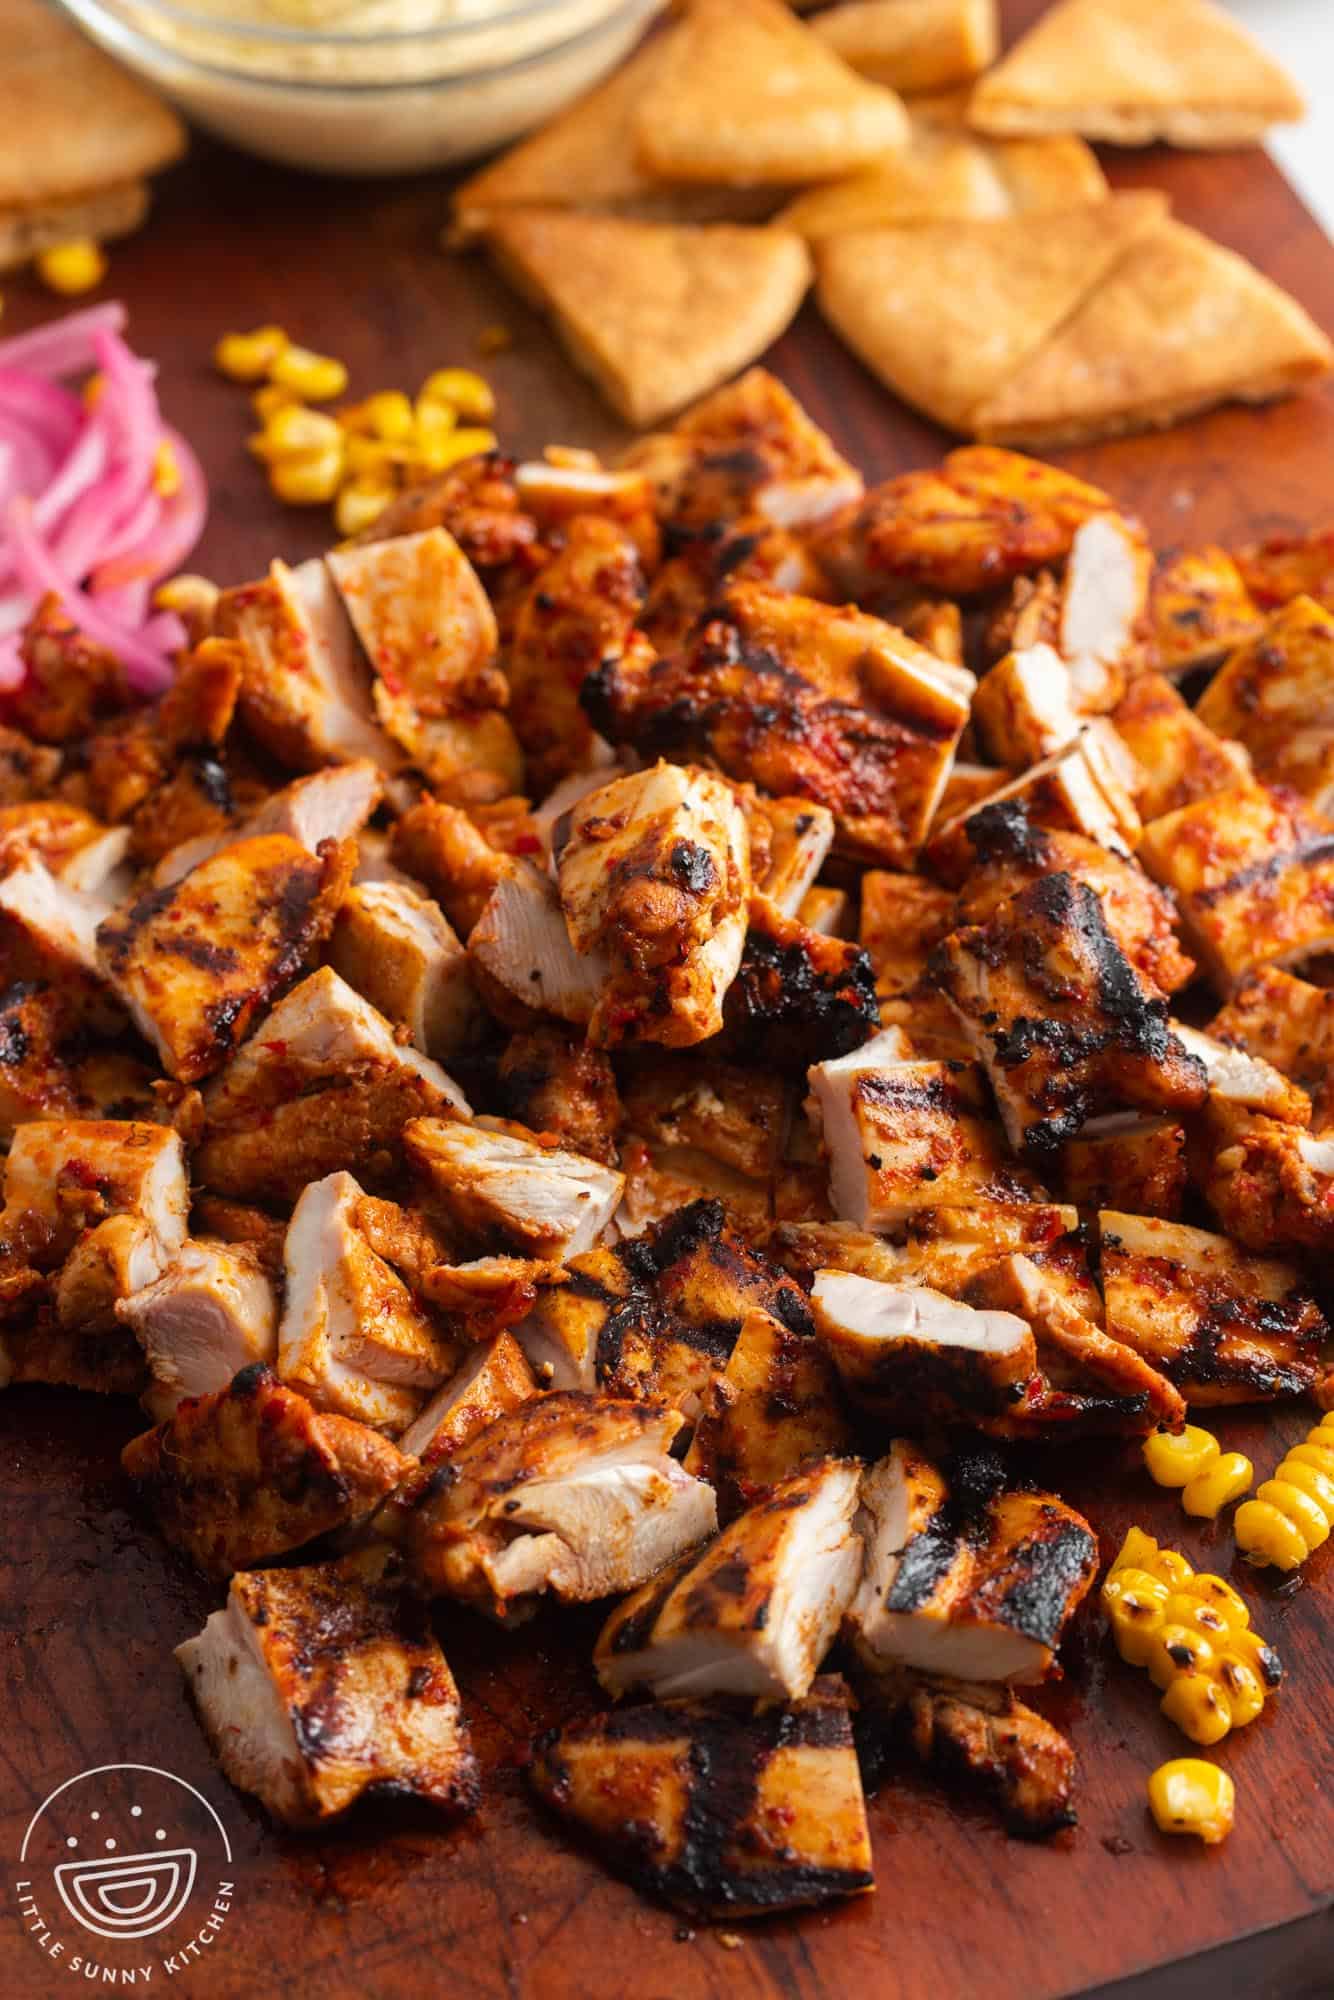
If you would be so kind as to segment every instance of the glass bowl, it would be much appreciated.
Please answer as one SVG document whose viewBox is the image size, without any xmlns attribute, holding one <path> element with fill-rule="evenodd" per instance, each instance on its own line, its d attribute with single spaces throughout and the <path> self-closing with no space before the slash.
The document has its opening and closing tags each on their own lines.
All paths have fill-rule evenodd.
<svg viewBox="0 0 1334 2000">
<path fill-rule="evenodd" d="M 60 0 L 91 38 L 166 96 L 197 124 L 251 153 L 289 165 L 340 176 L 389 175 L 445 167 L 499 147 L 538 125 L 603 77 L 634 44 L 664 0 L 457 0 L 355 0 L 358 29 L 299 25 L 302 14 L 337 18 L 338 0 L 284 0 L 285 22 L 260 0 L 226 0 L 232 13 L 201 11 L 156 0 Z"/>
</svg>

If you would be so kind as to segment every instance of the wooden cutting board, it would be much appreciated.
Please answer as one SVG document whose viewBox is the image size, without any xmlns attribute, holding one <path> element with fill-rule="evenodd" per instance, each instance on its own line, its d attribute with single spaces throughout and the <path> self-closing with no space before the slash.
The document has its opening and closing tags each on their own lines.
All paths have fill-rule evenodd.
<svg viewBox="0 0 1334 2000">
<path fill-rule="evenodd" d="M 1217 1852 L 1157 1837 L 1143 1807 L 1147 1771 L 1189 1747 L 1160 1716 L 1148 1679 L 1120 1665 L 1092 1608 L 1066 1647 L 1066 1679 L 1042 1697 L 1081 1752 L 1080 1827 L 1042 1846 L 1007 1839 L 984 1810 L 948 1798 L 906 1771 L 871 1802 L 878 1890 L 829 1914 L 697 1933 L 612 1879 L 544 1820 L 526 1794 L 520 1767 L 534 1730 L 596 1703 L 587 1662 L 597 1615 L 541 1620 L 508 1637 L 444 1606 L 440 1624 L 487 1775 L 481 1811 L 455 1828 L 405 1809 L 367 1812 L 320 1839 L 283 1837 L 215 1771 L 170 1654 L 219 1601 L 128 1507 L 116 1454 L 141 1423 L 132 1406 L 29 1388 L 0 1395 L 0 1457 L 5 1497 L 0 1577 L 5 1699 L 0 1792 L 0 1991 L 27 1996 L 74 1994 L 73 1950 L 107 1966 L 154 1966 L 150 1985 L 233 2000 L 287 1993 L 330 2000 L 777 2000 L 1051 1999 L 1127 1980 L 1126 1995 L 1316 1996 L 1334 1989 L 1334 1769 L 1334 1559 L 1324 1550 L 1293 1583 L 1277 1586 L 1234 1562 L 1230 1531 L 1187 1523 L 1174 1498 L 1150 1487 L 1131 1448 L 1098 1447 L 1050 1467 L 1051 1482 L 1092 1516 L 1109 1557 L 1132 1519 L 1238 1583 L 1289 1675 L 1264 1717 L 1216 1752 L 1238 1784 L 1237 1831 Z M 218 333 L 272 319 L 348 360 L 355 390 L 415 385 L 432 366 L 474 360 L 477 329 L 504 323 L 514 345 L 486 365 L 500 393 L 503 440 L 524 451 L 555 440 L 609 447 L 622 435 L 534 320 L 477 260 L 445 259 L 436 246 L 446 198 L 441 182 L 344 186 L 273 172 L 204 145 L 162 188 L 151 228 L 114 252 L 110 289 L 130 303 L 135 347 L 159 358 L 164 407 L 198 445 L 212 483 L 213 515 L 194 566 L 228 582 L 326 545 L 328 516 L 279 509 L 245 451 L 246 395 L 215 377 L 207 356 Z M 55 1787 L 93 1767 L 125 1761 L 163 1767 L 202 1791 L 227 1829 L 235 1894 L 222 1931 L 176 1975 L 146 1945 L 103 1944 L 64 1921 L 61 1959 L 24 1934 L 17 1861 L 27 1819 Z M 1142 514 L 1159 543 L 1248 537 L 1334 515 L 1334 390 L 1260 412 L 1229 409 L 1170 433 L 1063 456 Z M 1181 216 L 1249 255 L 1334 329 L 1334 251 L 1261 152 L 1197 157 L 1154 152 L 1109 159 L 1116 185 L 1165 187 Z M 771 362 L 872 479 L 938 457 L 944 440 L 885 394 L 807 310 Z M 1216 1426 L 1267 1472 L 1312 1413 L 1241 1415 Z M 51 301 L 17 283 L 8 287 L 6 330 L 42 317 Z M 55 1900 L 48 1882 L 32 1891 L 48 1920 Z M 1007 9 L 1011 29 L 1037 9 L 1025 0 Z"/>
</svg>

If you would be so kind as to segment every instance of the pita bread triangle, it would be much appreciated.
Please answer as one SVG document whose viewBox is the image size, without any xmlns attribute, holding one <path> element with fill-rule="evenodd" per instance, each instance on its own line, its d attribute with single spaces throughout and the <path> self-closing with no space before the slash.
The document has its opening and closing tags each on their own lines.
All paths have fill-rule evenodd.
<svg viewBox="0 0 1334 2000">
<path fill-rule="evenodd" d="M 1162 220 L 1168 205 L 1161 194 L 1136 192 L 1056 212 L 990 221 L 929 223 L 836 236 L 817 244 L 818 296 L 823 312 L 870 368 L 901 396 L 949 428 L 968 433 L 976 406 L 994 394 L 1081 304 L 1139 237 Z"/>
<path fill-rule="evenodd" d="M 1076 442 L 1166 425 L 1225 400 L 1264 400 L 1290 391 L 1330 371 L 1334 350 L 1297 302 L 1239 257 L 1183 225 L 1169 221 L 1141 240 L 1062 328 L 974 413 L 977 434 L 989 440 L 1043 446 Z"/>
<path fill-rule="evenodd" d="M 1257 140 L 1273 123 L 1302 117 L 1303 99 L 1286 73 L 1247 32 L 1210 0 L 1061 0 L 977 85 L 970 104 L 970 121 L 980 130 L 1001 136 L 1067 131 L 1129 145 L 1164 140 L 1182 146 L 1225 146 Z"/>
<path fill-rule="evenodd" d="M 523 293 L 550 316 L 574 363 L 592 378 L 615 409 L 632 425 L 647 427 L 712 389 L 750 363 L 786 329 L 809 285 L 812 267 L 802 238 L 779 229 L 658 224 L 571 212 L 513 209 L 495 213 L 487 240 L 501 266 Z"/>
<path fill-rule="evenodd" d="M 651 174 L 669 181 L 798 186 L 852 171 L 908 140 L 908 116 L 896 94 L 859 77 L 779 0 L 692 0 L 653 92 L 640 106 L 636 129 L 639 162 Z"/>
</svg>

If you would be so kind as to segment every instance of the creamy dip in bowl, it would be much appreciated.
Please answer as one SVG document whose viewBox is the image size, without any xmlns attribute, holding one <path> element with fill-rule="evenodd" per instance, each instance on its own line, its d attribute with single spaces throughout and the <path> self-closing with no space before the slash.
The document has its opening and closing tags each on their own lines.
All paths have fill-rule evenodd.
<svg viewBox="0 0 1334 2000">
<path fill-rule="evenodd" d="M 175 102 L 195 122 L 246 150 L 291 165 L 338 175 L 393 174 L 446 166 L 500 146 L 536 126 L 600 79 L 630 49 L 663 0 L 386 0 L 212 0 L 203 8 L 166 4 L 166 0 L 61 0 L 89 35 Z"/>
</svg>

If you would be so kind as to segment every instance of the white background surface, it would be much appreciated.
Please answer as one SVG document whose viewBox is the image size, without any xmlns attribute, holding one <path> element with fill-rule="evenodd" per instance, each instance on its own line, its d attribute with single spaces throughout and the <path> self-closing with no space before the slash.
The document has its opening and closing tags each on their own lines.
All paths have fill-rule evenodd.
<svg viewBox="0 0 1334 2000">
<path fill-rule="evenodd" d="M 1334 234 L 1334 0 L 1224 0 L 1227 6 L 1287 67 L 1308 99 L 1308 117 L 1303 125 L 1277 128 L 1270 138 L 1270 148 L 1290 180 L 1329 233 Z M 1168 8 L 1173 0 L 1162 0 Z"/>
</svg>

